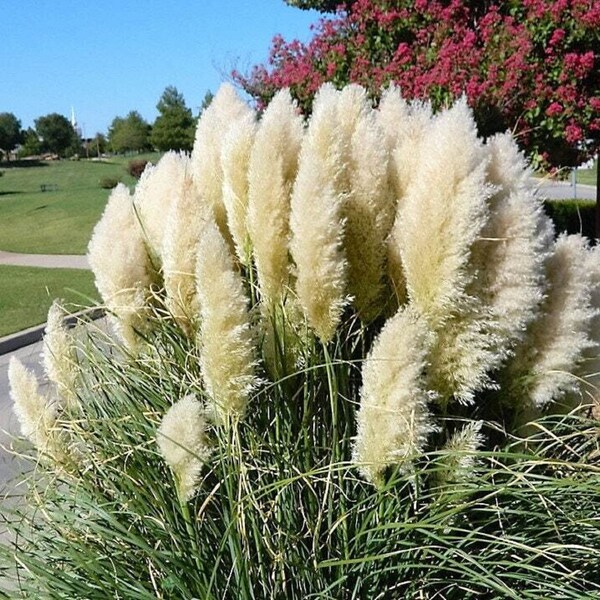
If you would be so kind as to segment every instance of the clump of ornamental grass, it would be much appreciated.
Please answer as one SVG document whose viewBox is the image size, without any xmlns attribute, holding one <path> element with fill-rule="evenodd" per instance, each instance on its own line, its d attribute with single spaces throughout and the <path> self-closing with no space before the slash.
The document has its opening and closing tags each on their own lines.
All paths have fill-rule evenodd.
<svg viewBox="0 0 600 600">
<path fill-rule="evenodd" d="M 599 436 L 597 380 L 600 304 L 598 255 L 582 237 L 555 237 L 529 182 L 526 164 L 508 134 L 482 141 L 464 101 L 434 116 L 426 105 L 406 103 L 392 87 L 375 109 L 359 85 L 339 91 L 326 84 L 317 96 L 312 117 L 303 121 L 285 91 L 259 116 L 225 86 L 201 119 L 192 156 L 169 154 L 144 174 L 132 197 L 123 187 L 114 191 L 90 244 L 90 258 L 116 337 L 88 329 L 76 338 L 62 335 L 54 308 L 46 346 L 71 359 L 74 371 L 56 365 L 52 399 L 38 395 L 36 378 L 20 366 L 12 366 L 13 395 L 24 433 L 44 458 L 38 465 L 46 486 L 32 485 L 23 504 L 6 516 L 19 535 L 2 549 L 4 569 L 24 597 L 73 598 L 583 598 L 600 593 Z"/>
</svg>

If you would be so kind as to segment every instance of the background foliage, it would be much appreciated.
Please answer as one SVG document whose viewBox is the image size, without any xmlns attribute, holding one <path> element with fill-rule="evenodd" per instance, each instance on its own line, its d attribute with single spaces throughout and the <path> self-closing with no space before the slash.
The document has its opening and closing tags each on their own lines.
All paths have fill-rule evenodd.
<svg viewBox="0 0 600 600">
<path fill-rule="evenodd" d="M 258 65 L 247 75 L 234 73 L 235 79 L 262 105 L 266 104 L 278 89 L 289 86 L 304 111 L 308 111 L 315 93 L 323 81 L 332 81 L 338 88 L 349 82 L 361 83 L 376 98 L 381 88 L 393 82 L 399 85 L 405 97 L 431 100 L 435 108 L 447 105 L 458 96 L 466 94 L 483 136 L 512 128 L 520 144 L 536 161 L 548 166 L 575 165 L 592 155 L 598 147 L 600 124 L 600 56 L 600 5 L 592 0 L 559 1 L 529 0 L 522 2 L 474 2 L 463 0 L 425 2 L 421 0 L 356 0 L 345 11 L 324 19 L 317 24 L 313 38 L 306 44 L 275 37 L 267 65 Z M 302 2 L 302 6 L 330 9 L 330 4 Z"/>
<path fill-rule="evenodd" d="M 177 150 L 191 151 L 193 145 L 196 122 L 192 115 L 192 111 L 186 106 L 184 98 L 174 86 L 168 86 L 163 93 L 157 105 L 159 115 L 153 124 L 150 139 L 152 146 L 160 151 Z"/>
<path fill-rule="evenodd" d="M 121 153 L 129 151 L 140 151 L 150 149 L 150 135 L 151 127 L 137 111 L 130 111 L 126 117 L 115 117 L 112 122 L 108 134 L 108 142 L 113 152 Z"/>
</svg>

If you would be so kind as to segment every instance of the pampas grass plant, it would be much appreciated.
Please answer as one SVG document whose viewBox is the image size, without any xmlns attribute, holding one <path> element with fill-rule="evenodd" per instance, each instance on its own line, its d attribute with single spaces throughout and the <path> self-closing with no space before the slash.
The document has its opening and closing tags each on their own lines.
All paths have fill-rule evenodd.
<svg viewBox="0 0 600 600">
<path fill-rule="evenodd" d="M 590 598 L 600 595 L 600 521 L 598 517 L 600 458 L 597 380 L 600 301 L 598 255 L 581 236 L 552 239 L 552 228 L 527 182 L 526 166 L 509 136 L 478 140 L 470 111 L 463 101 L 434 117 L 426 106 L 407 104 L 393 88 L 375 108 L 358 85 L 339 91 L 325 85 L 318 95 L 312 116 L 303 122 L 283 91 L 255 124 L 255 114 L 226 86 L 200 121 L 191 162 L 171 155 L 141 182 L 132 199 L 124 188 L 115 190 L 89 247 L 98 286 L 119 336 L 88 326 L 65 338 L 54 310 L 46 346 L 76 358 L 77 374 L 67 402 L 64 387 L 55 383 L 48 398 L 39 393 L 35 377 L 16 362 L 11 365 L 12 392 L 24 435 L 38 446 L 28 452 L 35 466 L 21 502 L 3 514 L 13 534 L 0 548 L 5 598 L 108 599 L 297 599 Z M 176 170 L 165 204 L 170 221 L 149 225 L 157 198 L 145 208 L 145 179 Z"/>
</svg>

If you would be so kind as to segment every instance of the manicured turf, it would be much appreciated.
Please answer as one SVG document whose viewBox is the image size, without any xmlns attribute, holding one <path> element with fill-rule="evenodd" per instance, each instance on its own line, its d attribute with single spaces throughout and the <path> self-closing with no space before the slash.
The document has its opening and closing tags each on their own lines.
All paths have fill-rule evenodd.
<svg viewBox="0 0 600 600">
<path fill-rule="evenodd" d="M 48 269 L 0 265 L 0 337 L 45 322 L 48 310 L 54 299 L 60 298 L 65 300 L 68 309 L 74 312 L 95 302 L 99 296 L 94 286 L 92 271 L 68 269 Z"/>
<path fill-rule="evenodd" d="M 101 215 L 110 191 L 100 187 L 100 181 L 105 178 L 116 178 L 128 185 L 135 184 L 134 180 L 127 174 L 125 168 L 131 157 L 116 157 L 99 162 L 85 160 L 79 161 L 65 160 L 27 166 L 10 166 L 0 163 L 0 171 L 4 172 L 0 180 L 0 249 L 13 252 L 59 254 L 85 254 L 92 230 Z M 156 162 L 159 155 L 143 156 Z M 42 191 L 41 186 L 51 186 L 50 191 Z"/>
<path fill-rule="evenodd" d="M 597 181 L 597 177 L 598 161 L 596 160 L 592 169 L 577 169 L 577 183 L 582 184 L 593 185 L 595 186 Z"/>
</svg>

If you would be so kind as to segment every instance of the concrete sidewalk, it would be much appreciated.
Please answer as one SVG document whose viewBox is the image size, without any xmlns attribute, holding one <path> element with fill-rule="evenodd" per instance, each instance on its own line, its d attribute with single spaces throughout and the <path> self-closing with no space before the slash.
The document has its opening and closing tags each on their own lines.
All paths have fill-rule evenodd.
<svg viewBox="0 0 600 600">
<path fill-rule="evenodd" d="M 46 268 L 90 269 L 86 255 L 55 255 L 33 254 L 21 254 L 0 250 L 0 265 L 22 266 Z"/>
</svg>

